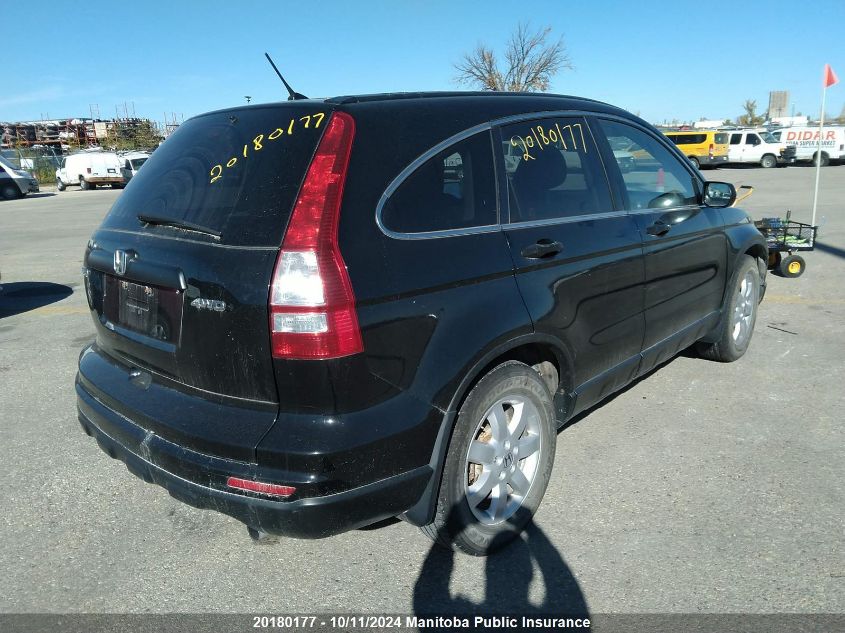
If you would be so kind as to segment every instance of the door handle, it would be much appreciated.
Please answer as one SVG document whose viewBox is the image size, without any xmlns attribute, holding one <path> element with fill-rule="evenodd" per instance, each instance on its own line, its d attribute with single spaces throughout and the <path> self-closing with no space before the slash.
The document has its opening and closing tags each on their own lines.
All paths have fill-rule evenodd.
<svg viewBox="0 0 845 633">
<path fill-rule="evenodd" d="M 658 220 L 647 228 L 647 234 L 655 236 L 661 236 L 667 233 L 670 229 L 671 225 Z"/>
<path fill-rule="evenodd" d="M 541 239 L 536 243 L 525 247 L 521 252 L 522 257 L 529 259 L 537 259 L 558 254 L 563 250 L 563 244 L 558 241 L 554 241 L 547 239 Z"/>
</svg>

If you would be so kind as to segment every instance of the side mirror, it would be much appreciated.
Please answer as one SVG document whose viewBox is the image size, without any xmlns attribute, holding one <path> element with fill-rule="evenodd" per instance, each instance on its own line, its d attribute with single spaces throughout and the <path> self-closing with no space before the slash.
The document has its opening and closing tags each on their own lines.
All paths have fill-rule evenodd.
<svg viewBox="0 0 845 633">
<path fill-rule="evenodd" d="M 703 198 L 705 206 L 718 208 L 729 207 L 736 201 L 736 190 L 733 184 L 721 182 L 706 182 L 704 188 Z"/>
</svg>

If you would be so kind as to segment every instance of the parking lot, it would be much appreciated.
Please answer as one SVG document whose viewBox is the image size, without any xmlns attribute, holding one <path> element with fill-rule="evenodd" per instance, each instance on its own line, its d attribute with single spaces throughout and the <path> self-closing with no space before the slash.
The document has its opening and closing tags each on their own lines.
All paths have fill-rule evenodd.
<svg viewBox="0 0 845 633">
<path fill-rule="evenodd" d="M 87 239 L 121 191 L 115 190 L 49 192 L 0 204 L 0 409 L 0 474 L 3 478 L 0 607 L 3 612 L 334 612 L 397 613 L 540 610 L 606 612 L 828 613 L 845 611 L 845 570 L 842 523 L 845 469 L 841 419 L 845 361 L 845 165 L 822 169 L 819 248 L 807 256 L 807 271 L 799 280 L 771 276 L 749 353 L 737 363 L 722 365 L 683 354 L 567 426 L 559 435 L 554 475 L 533 526 L 519 543 L 486 560 L 436 550 L 418 530 L 398 521 L 320 541 L 281 540 L 275 544 L 253 543 L 242 524 L 221 514 L 190 508 L 131 475 L 120 462 L 108 459 L 76 421 L 73 382 L 78 352 L 94 335 L 79 271 Z M 755 193 L 744 205 L 755 218 L 793 213 L 793 219 L 809 222 L 815 170 L 806 166 L 781 169 L 722 169 L 704 172 L 708 178 L 755 186 Z"/>
</svg>

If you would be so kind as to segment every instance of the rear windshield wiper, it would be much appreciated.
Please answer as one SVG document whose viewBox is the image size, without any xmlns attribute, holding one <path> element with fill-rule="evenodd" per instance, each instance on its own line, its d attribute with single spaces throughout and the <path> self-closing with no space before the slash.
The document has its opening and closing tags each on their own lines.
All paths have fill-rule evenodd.
<svg viewBox="0 0 845 633">
<path fill-rule="evenodd" d="M 219 239 L 222 234 L 221 232 L 204 226 L 186 221 L 143 214 L 137 214 L 137 219 L 145 223 L 155 225 L 169 226 L 193 231 L 209 235 Z"/>
</svg>

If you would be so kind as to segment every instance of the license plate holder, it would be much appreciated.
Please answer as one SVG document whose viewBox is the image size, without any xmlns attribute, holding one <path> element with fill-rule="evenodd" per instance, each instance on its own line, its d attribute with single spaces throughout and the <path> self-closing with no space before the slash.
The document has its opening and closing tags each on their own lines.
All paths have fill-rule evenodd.
<svg viewBox="0 0 845 633">
<path fill-rule="evenodd" d="M 162 338 L 152 331 L 157 327 L 158 303 L 158 289 L 154 287 L 123 280 L 119 280 L 118 285 L 118 324 L 135 331 L 151 335 L 155 338 Z"/>
</svg>

